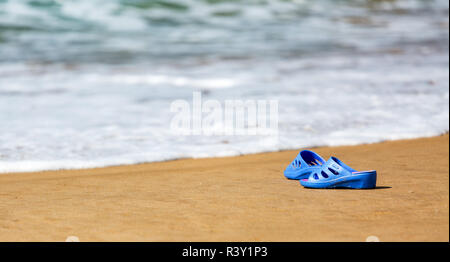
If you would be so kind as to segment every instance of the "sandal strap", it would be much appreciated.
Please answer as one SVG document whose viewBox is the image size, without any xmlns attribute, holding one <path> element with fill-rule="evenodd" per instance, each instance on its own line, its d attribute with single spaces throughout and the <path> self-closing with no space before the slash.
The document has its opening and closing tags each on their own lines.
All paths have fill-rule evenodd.
<svg viewBox="0 0 450 262">
<path fill-rule="evenodd" d="M 320 181 L 333 179 L 337 177 L 338 176 L 346 175 L 350 175 L 357 170 L 355 170 L 351 168 L 335 157 L 331 157 L 326 163 L 322 165 L 322 167 L 315 172 L 311 173 L 311 174 L 308 179 L 308 180 L 315 181 Z"/>
<path fill-rule="evenodd" d="M 317 166 L 318 167 L 323 164 L 325 163 L 325 161 L 321 156 L 314 152 L 309 150 L 301 150 L 297 156 L 291 164 L 293 166 L 296 168 L 305 167 Z M 308 156 L 310 159 L 309 163 L 305 161 L 304 157 L 302 156 Z"/>
</svg>

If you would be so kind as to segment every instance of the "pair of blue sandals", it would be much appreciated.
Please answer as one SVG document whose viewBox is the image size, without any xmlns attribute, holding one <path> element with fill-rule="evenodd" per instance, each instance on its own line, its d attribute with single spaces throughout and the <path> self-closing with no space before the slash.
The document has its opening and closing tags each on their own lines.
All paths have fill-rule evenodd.
<svg viewBox="0 0 450 262">
<path fill-rule="evenodd" d="M 368 189 L 376 187 L 377 174 L 375 170 L 367 171 L 356 171 L 335 157 L 331 157 L 327 162 L 321 156 L 310 150 L 302 150 L 290 165 L 285 169 L 284 174 L 287 179 L 299 180 L 301 185 L 308 188 L 318 188 L 322 189 L 337 188 Z"/>
</svg>

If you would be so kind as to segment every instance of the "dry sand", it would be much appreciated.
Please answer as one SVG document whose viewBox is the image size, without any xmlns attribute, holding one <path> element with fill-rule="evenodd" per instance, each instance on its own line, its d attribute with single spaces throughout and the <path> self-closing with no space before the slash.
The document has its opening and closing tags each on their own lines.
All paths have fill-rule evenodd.
<svg viewBox="0 0 450 262">
<path fill-rule="evenodd" d="M 319 148 L 313 149 L 325 158 L 333 154 L 356 169 L 376 169 L 378 173 L 377 190 L 322 190 L 304 189 L 295 181 L 285 179 L 282 173 L 285 167 L 296 155 L 298 151 L 290 151 L 242 156 L 238 157 L 186 160 L 85 170 L 62 171 L 0 175 L 0 241 L 64 241 L 68 236 L 75 235 L 82 241 L 365 241 L 368 236 L 376 236 L 382 241 L 449 241 L 449 135 L 439 137 L 378 143 L 369 145 Z"/>
</svg>

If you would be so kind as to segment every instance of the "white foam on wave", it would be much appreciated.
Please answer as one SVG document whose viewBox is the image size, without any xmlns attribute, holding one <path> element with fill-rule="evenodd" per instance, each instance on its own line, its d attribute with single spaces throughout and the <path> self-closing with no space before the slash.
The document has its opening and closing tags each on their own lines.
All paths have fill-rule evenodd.
<svg viewBox="0 0 450 262">
<path fill-rule="evenodd" d="M 231 88 L 237 84 L 235 79 L 225 78 L 206 78 L 202 79 L 187 77 L 178 76 L 162 75 L 131 75 L 115 74 L 106 80 L 116 84 L 134 85 L 137 84 L 160 85 L 174 86 L 176 87 L 193 86 L 204 89 Z M 89 75 L 85 77 L 87 77 L 93 81 L 104 82 L 104 77 L 100 75 Z"/>
<path fill-rule="evenodd" d="M 337 56 L 324 59 L 259 60 L 246 62 L 222 61 L 202 67 L 181 68 L 176 78 L 178 69 L 148 69 L 144 66 L 122 69 L 115 67 L 82 67 L 68 70 L 63 67 L 44 68 L 41 74 L 36 74 L 31 70 L 26 71 L 20 66 L 6 66 L 0 82 L 0 116 L 2 120 L 0 140 L 0 172 L 16 172 L 97 167 L 167 160 L 191 157 L 219 157 L 318 146 L 350 145 L 398 139 L 438 135 L 449 130 L 449 116 L 448 57 L 437 54 L 421 60 L 422 54 L 409 53 L 404 55 L 345 57 Z M 206 87 L 215 87 L 225 78 L 224 88 L 211 88 L 209 93 L 204 95 L 204 99 L 216 99 L 222 102 L 227 99 L 275 99 L 279 101 L 279 135 L 275 137 L 255 136 L 174 136 L 169 128 L 173 115 L 170 111 L 170 103 L 178 99 L 191 100 L 193 91 Z M 202 79 L 204 72 L 211 72 L 207 78 Z M 22 74 L 10 74 L 18 69 Z"/>
</svg>

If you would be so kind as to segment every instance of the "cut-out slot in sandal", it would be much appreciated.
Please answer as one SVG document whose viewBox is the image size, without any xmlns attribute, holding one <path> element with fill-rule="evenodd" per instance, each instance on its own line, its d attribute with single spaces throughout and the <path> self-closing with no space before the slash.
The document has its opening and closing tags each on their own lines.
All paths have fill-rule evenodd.
<svg viewBox="0 0 450 262">
<path fill-rule="evenodd" d="M 309 177 L 311 173 L 317 170 L 320 170 L 321 166 L 325 163 L 325 160 L 319 155 L 312 151 L 308 150 L 304 150 L 299 152 L 299 153 L 292 163 L 288 165 L 284 172 L 285 177 L 289 179 L 297 180 Z"/>
</svg>

